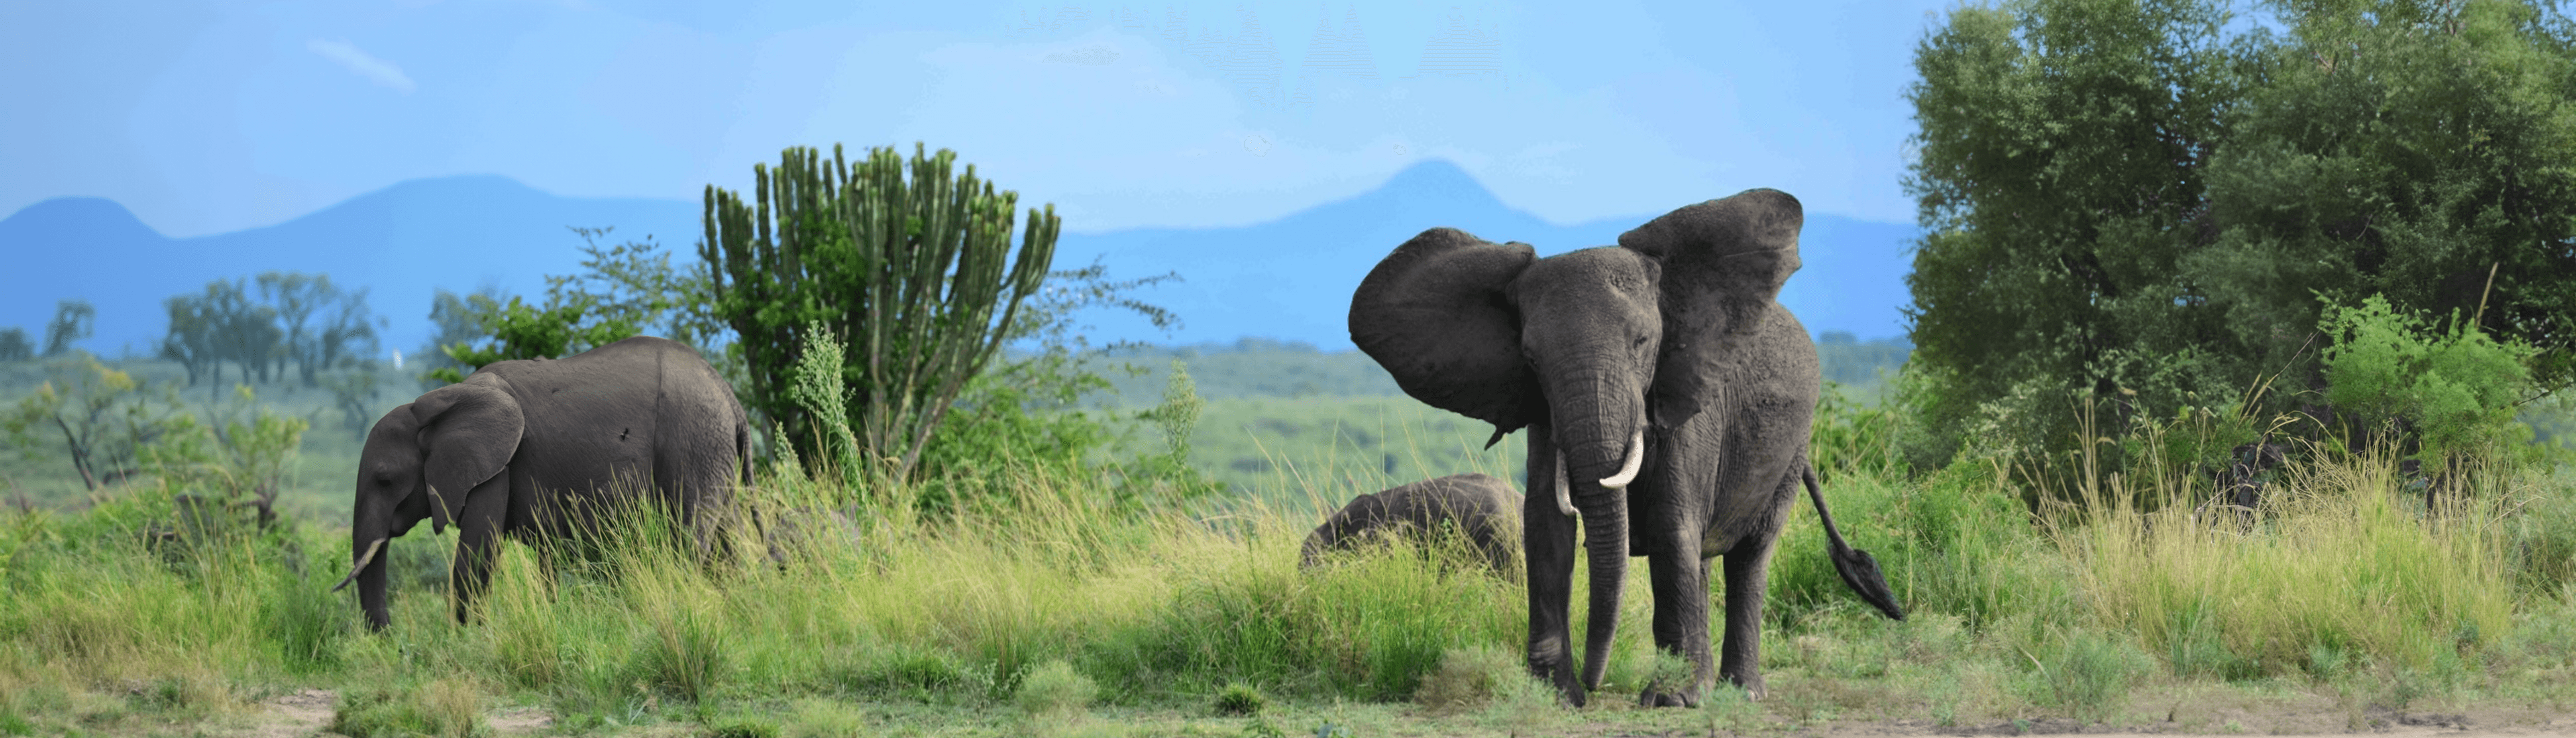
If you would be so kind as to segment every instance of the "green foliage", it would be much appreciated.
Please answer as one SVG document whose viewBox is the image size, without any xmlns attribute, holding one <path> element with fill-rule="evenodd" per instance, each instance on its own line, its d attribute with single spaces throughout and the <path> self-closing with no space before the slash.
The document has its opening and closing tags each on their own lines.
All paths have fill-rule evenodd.
<svg viewBox="0 0 2576 738">
<path fill-rule="evenodd" d="M 228 408 L 208 407 L 209 418 L 201 424 L 195 415 L 179 415 L 169 422 L 161 440 L 143 452 L 151 469 L 173 488 L 211 496 L 225 506 L 255 502 L 262 509 L 272 508 L 296 461 L 309 420 L 277 414 L 273 408 L 260 405 L 256 393 L 246 385 L 236 385 L 237 404 Z M 253 415 L 246 421 L 239 416 L 247 411 Z"/>
<path fill-rule="evenodd" d="M 779 738 L 781 731 L 779 726 L 775 722 L 749 717 L 735 717 L 708 725 L 701 735 L 705 738 Z"/>
<path fill-rule="evenodd" d="M 1822 481 L 1828 483 L 1847 473 L 1891 474 L 1903 468 L 1903 458 L 1899 453 L 1897 435 L 1901 420 L 1899 409 L 1892 405 L 1865 406 L 1856 401 L 1850 387 L 1828 380 L 1812 417 L 1809 459 Z"/>
<path fill-rule="evenodd" d="M 427 379 L 452 383 L 464 381 L 467 372 L 498 361 L 570 356 L 595 347 L 638 335 L 640 331 L 636 325 L 618 318 L 599 318 L 593 310 L 595 303 L 585 295 L 559 300 L 550 295 L 547 305 L 541 309 L 527 304 L 516 295 L 494 312 L 481 317 L 480 324 L 493 340 L 479 347 L 464 343 L 443 347 L 443 353 L 465 369 L 442 367 L 428 372 Z M 585 317 L 596 318 L 586 324 Z"/>
<path fill-rule="evenodd" d="M 2447 330 L 2431 330 L 2419 317 L 2396 310 L 2375 294 L 2356 307 L 2328 309 L 2319 328 L 2334 340 L 2323 352 L 2330 388 L 2326 396 L 2340 410 L 2351 414 L 2360 432 L 2382 431 L 2375 425 L 2403 422 L 2412 434 L 2420 444 L 2423 455 L 2431 460 L 2494 454 L 2527 447 L 2531 430 L 2517 420 L 2516 407 L 2533 390 L 2525 362 L 2534 352 L 2519 342 L 2499 343 L 2465 321 L 2453 321 Z"/>
<path fill-rule="evenodd" d="M 473 370 L 498 361 L 569 356 L 650 331 L 692 346 L 727 375 L 724 353 L 712 349 L 723 328 L 708 315 L 708 282 L 704 274 L 674 271 L 669 256 L 649 235 L 642 241 L 629 241 L 603 248 L 597 241 L 613 232 L 613 228 L 569 228 L 584 240 L 582 273 L 550 276 L 543 306 L 531 305 L 515 295 L 504 300 L 489 292 L 461 297 L 441 291 L 433 307 L 432 319 L 441 325 L 441 340 L 489 337 L 480 347 L 465 339 L 437 345 L 454 365 L 433 367 L 423 379 L 447 383 L 460 382 Z M 469 323 L 473 330 L 458 330 Z"/>
<path fill-rule="evenodd" d="M 1053 660 L 1038 665 L 1023 675 L 1013 700 L 1023 713 L 1032 717 L 1059 717 L 1082 714 L 1099 693 L 1097 682 L 1075 670 L 1071 664 L 1061 660 Z"/>
<path fill-rule="evenodd" d="M 757 210 L 733 192 L 709 186 L 705 194 L 706 233 L 699 252 L 711 271 L 711 312 L 734 329 L 746 374 L 746 404 L 784 427 L 787 443 L 810 453 L 814 419 L 787 395 L 805 333 L 818 323 L 848 344 L 842 383 L 853 392 L 848 421 L 872 466 L 883 462 L 890 478 L 909 481 L 925 447 L 969 379 L 984 369 L 1013 332 L 1023 301 L 1038 292 L 1049 271 L 1060 221 L 1050 207 L 1029 212 L 1028 228 L 1015 256 L 1010 247 L 1018 195 L 977 179 L 972 166 L 951 180 L 952 151 L 927 156 L 918 144 L 909 164 L 890 147 L 875 149 L 854 167 L 837 148 L 828 160 L 811 148 L 788 148 L 777 169 L 755 164 Z"/>
<path fill-rule="evenodd" d="M 2272 377 L 2289 389 L 2322 385 L 2321 336 L 2311 331 L 2327 308 L 2379 293 L 2400 310 L 2476 315 L 2481 329 L 2537 347 L 2536 379 L 2545 387 L 2576 379 L 2569 318 L 2576 313 L 2563 247 L 2576 227 L 2576 121 L 2576 24 L 2534 3 L 2373 1 L 2272 4 L 2284 33 L 2235 22 L 2218 0 L 2031 0 L 1953 10 L 1916 50 L 1919 159 L 1907 180 L 1927 229 L 1911 276 L 1918 364 L 1927 365 L 1923 436 L 1907 455 L 1934 466 L 1962 451 L 1955 439 L 2063 458 L 2078 436 L 2068 405 L 2075 390 L 2110 399 L 2108 428 L 2242 391 Z M 2291 390 L 2256 394 L 2247 410 L 2266 418 L 2303 400 Z"/>
<path fill-rule="evenodd" d="M 2038 654 L 2025 653 L 2033 663 L 2033 688 L 2041 697 L 2041 703 L 2063 708 L 2083 723 L 2103 722 L 2115 716 L 2128 703 L 2131 687 L 2144 678 L 2153 664 L 2149 657 L 2124 638 L 2083 629 L 2053 631 L 2037 645 Z"/>
<path fill-rule="evenodd" d="M 306 387 L 319 386 L 318 375 L 325 371 L 348 367 L 375 354 L 377 343 L 376 328 L 386 321 L 373 315 L 366 305 L 367 288 L 345 293 L 332 283 L 327 275 L 295 273 L 266 272 L 256 278 L 262 298 L 273 310 L 282 330 L 281 343 L 274 349 L 282 375 L 285 364 L 293 364 Z"/>
<path fill-rule="evenodd" d="M 72 343 L 91 337 L 94 331 L 96 309 L 88 301 L 77 298 L 61 300 L 54 315 L 49 321 L 45 330 L 44 345 L 41 355 L 48 358 L 59 357 L 73 351 Z"/>
<path fill-rule="evenodd" d="M 24 361 L 36 357 L 35 346 L 23 328 L 13 326 L 0 329 L 0 361 Z"/>
<path fill-rule="evenodd" d="M 1250 716 L 1260 714 L 1268 705 L 1268 698 L 1253 686 L 1240 682 L 1229 682 L 1219 692 L 1212 708 L 1217 714 L 1227 716 Z"/>
<path fill-rule="evenodd" d="M 480 716 L 480 696 L 468 682 L 447 678 L 412 689 L 345 689 L 327 730 L 351 738 L 477 738 L 490 735 L 493 730 Z"/>
<path fill-rule="evenodd" d="M 25 449 L 60 447 L 88 490 L 95 490 L 142 471 L 139 453 L 168 433 L 185 427 L 190 418 L 181 414 L 174 392 L 166 388 L 157 393 L 125 371 L 110 368 L 84 352 L 68 360 L 56 361 L 47 368 L 52 377 L 31 394 L 0 413 L 0 427 L 12 445 Z"/>
<path fill-rule="evenodd" d="M 291 365 L 306 387 L 320 386 L 322 373 L 370 363 L 377 350 L 377 329 L 386 323 L 366 306 L 367 289 L 344 292 L 325 275 L 266 271 L 253 279 L 215 280 L 200 294 L 174 296 L 163 301 L 169 319 L 167 335 L 157 344 L 158 355 L 185 365 L 192 386 L 202 378 L 220 386 L 224 361 L 238 365 L 246 381 L 255 375 L 264 382 L 273 370 L 281 377 Z"/>
</svg>

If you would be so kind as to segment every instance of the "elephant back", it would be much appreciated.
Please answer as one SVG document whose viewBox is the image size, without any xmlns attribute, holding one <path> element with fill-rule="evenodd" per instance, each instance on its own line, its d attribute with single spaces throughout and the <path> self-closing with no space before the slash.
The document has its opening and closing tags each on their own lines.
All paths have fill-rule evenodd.
<svg viewBox="0 0 2576 738">
<path fill-rule="evenodd" d="M 1507 293 L 1511 284 L 1536 258 L 1533 247 L 1522 243 L 1493 244 L 1454 228 L 1433 228 L 1399 246 L 1369 273 L 1355 292 L 1348 320 L 1353 343 L 1387 370 L 1406 393 L 1427 404 L 1493 424 L 1499 434 L 1517 430 L 1543 415 L 1536 379 L 1522 357 L 1519 344 L 1520 322 Z"/>
</svg>

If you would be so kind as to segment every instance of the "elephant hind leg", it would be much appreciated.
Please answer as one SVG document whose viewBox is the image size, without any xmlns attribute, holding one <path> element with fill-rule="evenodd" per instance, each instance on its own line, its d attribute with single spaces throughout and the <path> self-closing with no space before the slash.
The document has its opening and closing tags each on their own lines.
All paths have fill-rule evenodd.
<svg viewBox="0 0 2576 738">
<path fill-rule="evenodd" d="M 1758 536 L 1724 557 L 1726 585 L 1726 622 L 1721 651 L 1720 676 L 1746 690 L 1748 697 L 1758 701 L 1766 691 L 1760 669 L 1761 636 L 1767 581 L 1767 569 L 1776 547 L 1776 535 Z"/>
</svg>

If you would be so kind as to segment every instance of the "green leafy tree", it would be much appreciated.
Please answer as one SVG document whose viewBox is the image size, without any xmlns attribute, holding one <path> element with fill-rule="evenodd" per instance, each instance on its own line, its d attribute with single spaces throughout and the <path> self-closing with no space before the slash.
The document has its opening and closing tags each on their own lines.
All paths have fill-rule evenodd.
<svg viewBox="0 0 2576 738">
<path fill-rule="evenodd" d="M 830 159 L 810 147 L 786 149 L 778 169 L 754 165 L 756 209 L 733 192 L 711 186 L 705 191 L 705 238 L 699 251 L 711 274 L 712 312 L 734 329 L 746 372 L 748 405 L 776 421 L 791 442 L 811 451 L 813 419 L 788 394 L 807 333 L 817 324 L 848 343 L 843 379 L 851 394 L 846 419 L 871 463 L 883 463 L 892 478 L 907 480 L 941 421 L 971 378 L 986 368 L 1010 334 L 1024 300 L 1038 292 L 1049 270 L 1060 222 L 1051 209 L 1031 209 L 1028 229 L 1014 254 L 1017 192 L 997 191 L 968 171 L 952 178 L 953 151 L 929 156 L 918 143 L 909 164 L 890 147 L 874 149 L 864 161 L 848 162 L 837 145 Z"/>
<path fill-rule="evenodd" d="M 2355 435 L 2385 443 L 2413 445 L 2424 458 L 2447 468 L 2466 458 L 2488 456 L 2526 444 L 2532 432 L 2516 418 L 2516 411 L 2532 394 L 2531 376 L 2525 364 L 2533 352 L 2518 342 L 2499 343 L 2465 321 L 2451 321 L 2445 329 L 2435 329 L 2420 318 L 2397 310 L 2376 294 L 2355 307 L 2329 309 L 2319 328 L 2333 339 L 2323 355 L 2331 388 L 2328 395 Z M 2412 433 L 2394 433 L 2401 426 Z"/>
<path fill-rule="evenodd" d="M 486 285 L 471 293 L 461 295 L 444 289 L 435 290 L 429 318 L 435 329 L 425 345 L 415 349 L 406 361 L 421 364 L 421 388 L 425 391 L 449 383 L 435 377 L 441 369 L 463 369 L 468 372 L 477 367 L 466 367 L 447 355 L 443 348 L 488 338 L 492 335 L 484 326 L 485 316 L 497 314 L 510 298 L 496 286 Z"/>
<path fill-rule="evenodd" d="M 255 278 L 263 299 L 275 313 L 283 338 L 273 358 L 279 362 L 281 376 L 287 366 L 292 366 L 306 387 L 319 387 L 321 372 L 348 367 L 361 358 L 372 356 L 377 350 L 377 327 L 383 323 L 366 305 L 367 289 L 343 291 L 325 275 L 288 272 L 266 272 Z"/>
<path fill-rule="evenodd" d="M 34 358 L 36 354 L 35 347 L 24 329 L 16 327 L 0 328 L 0 361 L 22 361 Z"/>
<path fill-rule="evenodd" d="M 445 354 L 463 368 L 440 368 L 429 372 L 428 378 L 449 383 L 462 382 L 469 371 L 497 361 L 567 356 L 640 334 L 635 324 L 615 319 L 592 320 L 594 303 L 583 297 L 558 303 L 552 300 L 542 309 L 527 304 L 515 295 L 495 312 L 480 317 L 482 327 L 491 340 L 478 347 L 465 342 L 442 348 Z"/>
<path fill-rule="evenodd" d="M 245 506 L 273 512 L 278 494 L 289 483 L 309 420 L 279 414 L 270 406 L 260 404 L 254 391 L 246 385 L 236 385 L 236 401 L 228 406 L 209 406 L 203 424 L 194 415 L 178 415 L 166 424 L 161 438 L 143 448 L 144 463 L 161 477 L 182 489 L 209 495 L 226 507 Z"/>
<path fill-rule="evenodd" d="M 2237 398 L 2269 378 L 2282 390 L 2249 397 L 2268 413 L 2316 402 L 2329 383 L 2319 354 L 2328 341 L 2315 329 L 2326 309 L 2380 293 L 2401 310 L 2478 316 L 2481 328 L 2536 347 L 2539 381 L 2557 387 L 2576 377 L 2569 344 L 2576 333 L 2576 107 L 2576 34 L 2562 14 L 2527 3 L 2316 0 L 2265 3 L 2287 34 L 2239 23 L 2215 0 L 2023 0 L 1954 10 L 1916 49 L 1916 160 L 1907 179 L 1925 229 L 1910 282 L 1917 380 L 1908 392 L 1925 432 L 1908 433 L 1910 459 L 1937 465 L 1982 435 L 2004 450 L 2065 452 L 2075 441 L 2078 397 L 2106 398 L 2104 428 Z"/>
<path fill-rule="evenodd" d="M 582 273 L 548 276 L 544 305 L 535 307 L 514 296 L 503 300 L 494 288 L 462 298 L 441 290 L 431 318 L 441 326 L 440 350 L 449 360 L 425 375 L 432 382 L 455 382 L 484 365 L 504 360 L 567 356 L 648 332 L 690 345 L 731 377 L 719 345 L 726 328 L 707 311 L 709 287 L 703 271 L 673 269 L 669 253 L 650 238 L 601 247 L 598 240 L 612 233 L 613 228 L 569 228 L 584 240 Z M 480 346 L 472 345 L 473 339 L 489 339 Z"/>
</svg>

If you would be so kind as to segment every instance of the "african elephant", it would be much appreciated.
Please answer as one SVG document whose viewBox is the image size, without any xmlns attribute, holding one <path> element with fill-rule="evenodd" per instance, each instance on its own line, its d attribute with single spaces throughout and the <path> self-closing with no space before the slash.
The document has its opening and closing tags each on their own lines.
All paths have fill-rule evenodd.
<svg viewBox="0 0 2576 738">
<path fill-rule="evenodd" d="M 1407 393 L 1425 403 L 1493 424 L 1493 441 L 1528 426 L 1524 537 L 1529 615 L 1528 664 L 1577 706 L 1604 676 L 1629 556 L 1650 559 L 1656 646 L 1694 664 L 1691 684 L 1650 684 L 1640 698 L 1645 705 L 1693 705 L 1719 674 L 1760 698 L 1759 641 L 1768 562 L 1802 482 L 1822 515 L 1826 508 L 1805 453 L 1821 384 L 1817 354 L 1802 325 L 1774 297 L 1797 267 L 1802 206 L 1785 192 L 1759 189 L 1674 210 L 1620 236 L 1618 244 L 1539 259 L 1527 243 L 1492 244 L 1453 228 L 1433 228 L 1402 244 L 1372 270 L 1355 292 L 1348 323 L 1354 343 L 1385 367 Z M 1831 556 L 1846 584 L 1892 619 L 1904 616 L 1869 555 L 1845 545 L 1825 515 Z M 1579 683 L 1571 667 L 1567 613 L 1579 510 L 1591 583 L 1585 659 Z M 1723 555 L 1727 607 L 1721 665 L 1712 665 L 1708 612 L 1709 560 Z"/>
<path fill-rule="evenodd" d="M 748 423 L 732 389 L 698 353 L 685 344 L 654 337 L 632 337 L 565 358 L 502 361 L 486 365 L 460 383 L 436 389 L 384 415 L 365 440 L 357 474 L 352 524 L 353 570 L 339 587 L 355 580 L 370 628 L 380 630 L 389 625 L 383 545 L 427 517 L 435 534 L 454 524 L 461 533 L 451 575 L 455 617 L 465 623 L 471 601 L 483 590 L 502 534 L 526 541 L 563 536 L 594 521 L 598 503 L 651 490 L 646 500 L 674 513 L 703 549 L 715 541 L 715 512 L 729 500 L 735 476 L 748 485 Z"/>
<path fill-rule="evenodd" d="M 1507 575 L 1517 568 L 1513 552 L 1517 547 L 1520 495 L 1504 480 L 1477 472 L 1424 480 L 1357 497 L 1337 511 L 1311 533 L 1302 547 L 1301 567 L 1312 566 L 1326 551 L 1353 548 L 1381 530 L 1399 535 L 1422 536 L 1452 524 L 1481 555 L 1493 572 Z"/>
</svg>

